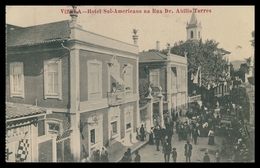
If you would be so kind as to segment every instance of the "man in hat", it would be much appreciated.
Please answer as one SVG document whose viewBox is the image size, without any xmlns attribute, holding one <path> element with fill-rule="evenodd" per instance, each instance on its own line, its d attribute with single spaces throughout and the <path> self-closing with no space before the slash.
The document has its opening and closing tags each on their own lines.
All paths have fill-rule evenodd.
<svg viewBox="0 0 260 168">
<path fill-rule="evenodd" d="M 206 153 L 205 151 L 205 154 L 203 158 L 203 162 L 210 162 L 210 158 L 207 151 Z"/>
<path fill-rule="evenodd" d="M 173 148 L 171 153 L 172 153 L 173 162 L 176 162 L 177 158 L 177 153 L 176 148 Z"/>
<path fill-rule="evenodd" d="M 169 162 L 169 160 L 171 152 L 171 144 L 170 144 L 166 141 L 163 147 L 163 150 L 165 162 Z"/>
<path fill-rule="evenodd" d="M 122 156 L 121 162 L 128 162 L 128 157 L 127 159 L 128 153 L 129 152 L 125 152 L 123 158 Z"/>
<path fill-rule="evenodd" d="M 188 139 L 184 147 L 185 151 L 184 153 L 185 153 L 186 158 L 186 162 L 190 162 L 191 160 L 192 150 L 192 146 L 189 141 Z"/>
</svg>

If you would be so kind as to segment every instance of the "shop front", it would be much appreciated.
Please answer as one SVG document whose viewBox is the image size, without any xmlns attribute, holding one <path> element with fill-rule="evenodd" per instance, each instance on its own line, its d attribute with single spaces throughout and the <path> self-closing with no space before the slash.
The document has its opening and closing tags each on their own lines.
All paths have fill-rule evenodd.
<svg viewBox="0 0 260 168">
<path fill-rule="evenodd" d="M 6 112 L 6 149 L 5 147 L 6 155 L 6 162 L 34 162 L 38 161 L 37 153 L 38 154 L 37 148 L 38 142 L 37 140 L 38 136 L 38 124 L 37 126 L 38 117 L 41 116 L 46 115 L 44 111 L 37 110 L 33 110 L 26 107 L 21 106 L 17 107 L 16 105 L 7 105 Z"/>
</svg>

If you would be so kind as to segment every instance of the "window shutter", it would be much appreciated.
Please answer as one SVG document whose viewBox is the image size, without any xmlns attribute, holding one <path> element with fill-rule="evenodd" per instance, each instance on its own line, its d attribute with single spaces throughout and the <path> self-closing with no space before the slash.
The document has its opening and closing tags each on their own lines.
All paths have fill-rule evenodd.
<svg viewBox="0 0 260 168">
<path fill-rule="evenodd" d="M 10 64 L 10 75 L 9 73 L 10 77 L 10 94 L 12 98 L 13 96 L 12 94 L 14 90 L 13 84 L 14 86 L 13 75 L 13 70 L 14 66 L 13 68 L 12 64 Z"/>
<path fill-rule="evenodd" d="M 12 62 L 9 67 L 10 69 L 9 73 L 10 79 L 10 97 L 12 97 L 16 96 L 24 98 L 24 77 L 23 66 L 23 62 Z"/>
<path fill-rule="evenodd" d="M 47 99 L 48 89 L 48 61 L 44 61 L 44 75 L 43 73 L 44 77 L 44 99 Z"/>
<path fill-rule="evenodd" d="M 58 62 L 58 91 L 59 89 L 58 97 L 60 101 L 62 98 L 62 61 L 61 58 Z"/>
<path fill-rule="evenodd" d="M 21 95 L 23 99 L 25 97 L 25 86 L 24 85 L 26 85 L 24 84 L 25 80 L 24 80 L 24 74 L 22 73 L 22 75 L 21 75 L 21 89 L 22 89 L 22 95 Z M 23 69 L 23 68 L 22 68 Z M 23 72 L 23 71 L 22 72 Z"/>
</svg>

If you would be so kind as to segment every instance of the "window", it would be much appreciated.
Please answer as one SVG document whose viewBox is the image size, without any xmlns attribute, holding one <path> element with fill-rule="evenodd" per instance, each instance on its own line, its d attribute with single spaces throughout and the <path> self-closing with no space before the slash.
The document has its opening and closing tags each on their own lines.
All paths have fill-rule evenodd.
<svg viewBox="0 0 260 168">
<path fill-rule="evenodd" d="M 194 34 L 193 36 L 193 31 L 191 31 L 190 34 L 190 38 L 193 38 Z"/>
<path fill-rule="evenodd" d="M 150 76 L 149 74 L 150 82 L 153 83 L 155 85 L 160 86 L 159 83 L 159 72 L 161 71 L 157 70 L 150 70 Z"/>
<path fill-rule="evenodd" d="M 112 131 L 111 129 L 112 135 L 113 136 L 118 134 L 117 124 L 117 121 L 115 121 L 111 123 L 111 127 Z"/>
<path fill-rule="evenodd" d="M 171 88 L 172 90 L 176 90 L 176 67 L 172 67 L 171 70 L 170 74 L 171 72 Z"/>
<path fill-rule="evenodd" d="M 100 141 L 99 128 L 94 128 L 90 130 L 90 139 L 91 145 L 93 145 L 99 143 Z"/>
<path fill-rule="evenodd" d="M 222 83 L 220 86 L 219 93 L 220 94 L 222 94 L 223 87 Z"/>
<path fill-rule="evenodd" d="M 126 115 L 126 129 L 132 128 L 131 127 L 131 112 L 127 112 Z"/>
<path fill-rule="evenodd" d="M 14 63 L 10 63 L 10 96 L 13 97 L 20 97 L 24 98 L 24 80 L 23 67 L 23 63 L 21 62 L 12 62 Z"/>
<path fill-rule="evenodd" d="M 181 86 L 183 87 L 183 91 L 185 91 L 186 87 L 186 70 L 183 70 L 181 71 L 182 75 L 182 81 Z"/>
<path fill-rule="evenodd" d="M 57 98 L 61 100 L 62 96 L 62 84 L 61 63 L 61 59 L 51 59 L 53 60 L 44 61 L 44 89 L 45 99 L 50 98 Z"/>
<path fill-rule="evenodd" d="M 88 92 L 89 100 L 98 99 L 100 99 L 102 96 L 102 62 L 95 60 L 90 60 L 92 61 L 88 61 L 87 66 L 88 64 Z"/>
<path fill-rule="evenodd" d="M 46 131 L 47 129 L 46 133 L 53 134 L 59 134 L 63 133 L 63 125 L 61 120 L 53 119 L 54 118 L 52 118 L 45 119 L 46 123 L 45 121 L 46 125 Z"/>
<path fill-rule="evenodd" d="M 46 135 L 45 134 L 45 124 L 44 120 L 38 120 L 38 127 L 37 125 L 38 129 L 38 136 Z"/>
<path fill-rule="evenodd" d="M 132 92 L 133 90 L 133 67 L 132 65 L 128 65 L 125 67 L 124 76 L 125 89 L 126 93 Z"/>
<path fill-rule="evenodd" d="M 91 129 L 93 130 L 90 130 L 90 140 L 92 145 L 95 144 L 95 129 Z"/>
<path fill-rule="evenodd" d="M 182 72 L 181 74 L 181 69 L 179 66 L 177 69 L 177 88 L 178 90 L 181 89 L 181 81 L 182 83 L 181 78 Z"/>
</svg>

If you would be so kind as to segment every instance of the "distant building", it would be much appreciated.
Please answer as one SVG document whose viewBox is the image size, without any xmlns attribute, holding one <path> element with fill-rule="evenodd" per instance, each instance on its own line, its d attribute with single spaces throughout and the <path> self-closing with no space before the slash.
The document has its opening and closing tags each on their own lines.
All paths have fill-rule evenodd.
<svg viewBox="0 0 260 168">
<path fill-rule="evenodd" d="M 201 23 L 200 21 L 199 23 L 196 17 L 196 13 L 195 15 L 194 10 L 191 17 L 189 24 L 187 21 L 186 31 L 187 29 L 187 40 L 199 40 L 202 38 L 201 29 L 202 31 Z"/>
<path fill-rule="evenodd" d="M 162 54 L 155 50 L 151 50 L 147 52 L 139 52 L 139 85 L 143 85 L 150 82 L 154 86 L 162 88 L 162 93 L 164 97 L 163 112 L 167 113 L 171 116 L 176 116 L 177 113 L 179 117 L 180 116 L 185 115 L 187 107 L 188 96 L 187 89 L 187 59 L 185 56 L 181 56 L 168 53 L 168 55 Z M 158 101 L 155 101 L 153 111 L 154 109 L 154 115 L 158 115 Z M 156 45 L 159 49 L 158 42 L 157 41 Z"/>
</svg>

